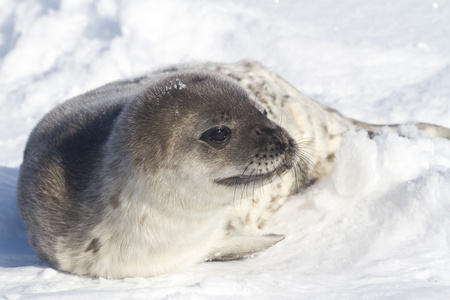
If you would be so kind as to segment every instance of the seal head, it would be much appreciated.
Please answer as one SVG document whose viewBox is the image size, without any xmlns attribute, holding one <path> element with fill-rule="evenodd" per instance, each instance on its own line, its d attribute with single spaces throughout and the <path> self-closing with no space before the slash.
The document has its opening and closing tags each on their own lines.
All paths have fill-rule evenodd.
<svg viewBox="0 0 450 300">
<path fill-rule="evenodd" d="M 264 108 L 254 102 L 242 88 L 223 76 L 207 73 L 176 73 L 170 75 L 157 85 L 157 88 L 147 89 L 129 109 L 124 132 L 128 138 L 136 165 L 153 171 L 145 173 L 154 175 L 155 166 L 161 170 L 161 175 L 173 178 L 174 174 L 170 174 L 170 170 L 175 170 L 179 179 L 189 179 L 191 185 L 208 180 L 211 184 L 227 187 L 233 187 L 251 184 L 266 184 L 293 167 L 298 161 L 298 148 L 293 138 L 282 128 L 268 118 Z"/>
</svg>

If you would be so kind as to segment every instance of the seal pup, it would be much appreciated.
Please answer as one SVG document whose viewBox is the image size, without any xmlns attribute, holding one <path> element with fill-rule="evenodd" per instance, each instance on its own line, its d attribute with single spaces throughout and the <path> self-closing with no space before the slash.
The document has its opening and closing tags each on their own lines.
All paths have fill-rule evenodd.
<svg viewBox="0 0 450 300">
<path fill-rule="evenodd" d="M 343 134 L 352 127 L 364 128 L 372 136 L 381 126 L 367 124 L 347 118 L 303 95 L 279 76 L 255 62 L 241 62 L 236 64 L 195 63 L 167 68 L 135 79 L 114 82 L 64 102 L 46 115 L 32 131 L 25 150 L 18 183 L 17 202 L 20 214 L 25 224 L 29 242 L 39 257 L 57 269 L 81 275 L 111 278 L 150 276 L 179 271 L 204 260 L 225 260 L 242 258 L 268 248 L 283 239 L 282 235 L 261 235 L 260 231 L 273 213 L 280 208 L 289 196 L 325 176 L 329 171 Z M 450 137 L 450 129 L 419 123 L 420 128 L 434 135 Z"/>
<path fill-rule="evenodd" d="M 214 254 L 214 259 L 227 259 L 245 256 L 269 247 L 284 237 L 279 235 L 255 236 L 226 233 L 226 225 L 229 208 L 238 197 L 252 193 L 245 186 L 268 183 L 298 163 L 298 148 L 292 137 L 281 127 L 266 117 L 244 90 L 227 77 L 218 73 L 190 71 L 159 73 L 134 80 L 113 83 L 70 100 L 58 106 L 44 117 L 32 132 L 26 147 L 18 185 L 18 209 L 25 223 L 30 243 L 39 256 L 55 268 L 76 274 L 116 278 L 156 275 L 181 270 Z"/>
</svg>

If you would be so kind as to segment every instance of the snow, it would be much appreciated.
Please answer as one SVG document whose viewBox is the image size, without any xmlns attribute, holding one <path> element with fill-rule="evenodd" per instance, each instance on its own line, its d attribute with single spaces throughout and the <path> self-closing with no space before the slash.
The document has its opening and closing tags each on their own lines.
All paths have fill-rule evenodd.
<svg viewBox="0 0 450 300">
<path fill-rule="evenodd" d="M 403 128 L 412 139 L 386 133 L 370 140 L 363 133 L 349 132 L 344 139 L 331 175 L 290 200 L 277 214 L 268 226 L 267 231 L 286 235 L 286 239 L 267 251 L 243 261 L 203 263 L 183 272 L 152 278 L 136 278 L 113 280 L 79 277 L 53 270 L 39 260 L 29 246 L 14 201 L 17 176 L 28 134 L 43 115 L 63 100 L 113 80 L 140 75 L 158 68 L 194 60 L 233 62 L 242 59 L 258 60 L 279 73 L 300 90 L 351 117 L 373 123 L 401 123 L 413 120 L 450 126 L 450 2 L 441 0 L 345 1 L 268 0 L 224 1 L 144 1 L 0 0 L 0 162 L 0 296 L 4 299 L 72 299 L 76 298 L 119 299 L 450 299 L 450 141 L 426 136 L 409 126 Z"/>
</svg>

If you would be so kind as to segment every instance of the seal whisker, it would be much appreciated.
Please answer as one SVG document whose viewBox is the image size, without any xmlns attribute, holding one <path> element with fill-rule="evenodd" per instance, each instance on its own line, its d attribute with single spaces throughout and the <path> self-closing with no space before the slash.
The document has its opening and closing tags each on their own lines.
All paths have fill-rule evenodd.
<svg viewBox="0 0 450 300">
<path fill-rule="evenodd" d="M 281 105 L 281 111 L 280 109 L 279 119 L 277 123 L 279 126 L 282 126 L 283 118 L 284 109 L 284 105 Z"/>
<path fill-rule="evenodd" d="M 242 190 L 240 191 L 241 195 L 238 201 L 239 201 L 239 206 L 242 213 L 244 210 L 242 206 L 242 202 L 245 197 L 245 191 L 247 188 L 247 184 L 242 185 L 234 184 L 234 189 L 233 202 L 233 206 L 236 211 L 236 193 L 238 188 Z M 241 176 L 244 176 L 245 173 L 249 167 L 249 164 L 243 171 Z M 251 172 L 250 175 L 252 174 Z"/>
<path fill-rule="evenodd" d="M 317 165 L 313 162 L 312 158 L 313 158 L 315 154 L 314 155 L 315 150 L 311 148 L 303 147 L 302 150 L 303 150 L 300 155 L 300 159 L 301 163 L 306 167 L 303 169 L 307 169 L 308 168 L 319 174 L 320 174 L 321 171 L 317 168 Z"/>
<path fill-rule="evenodd" d="M 262 187 L 264 187 L 264 183 L 262 182 L 260 182 L 260 186 L 261 186 L 260 190 L 262 197 L 262 201 L 264 202 L 268 201 L 265 199 L 267 199 L 264 188 Z"/>
<path fill-rule="evenodd" d="M 248 189 L 251 182 L 248 182 L 244 184 L 242 192 L 241 199 L 243 199 L 246 197 L 243 195 L 248 193 Z M 254 170 L 252 170 L 250 174 L 247 176 L 252 176 L 254 172 Z M 244 169 L 244 173 L 241 175 L 244 176 L 245 171 Z M 253 197 L 253 192 L 252 195 Z M 242 203 L 241 204 L 242 206 Z"/>
<path fill-rule="evenodd" d="M 297 141 L 299 136 L 302 136 L 303 134 L 301 130 L 296 130 L 294 134 L 292 130 L 289 130 L 288 132 L 295 141 Z"/>
<path fill-rule="evenodd" d="M 299 176 L 297 171 L 298 167 L 298 165 L 295 165 L 292 169 L 292 171 L 294 175 L 294 191 L 299 191 L 300 189 L 300 182 L 301 178 Z"/>
</svg>

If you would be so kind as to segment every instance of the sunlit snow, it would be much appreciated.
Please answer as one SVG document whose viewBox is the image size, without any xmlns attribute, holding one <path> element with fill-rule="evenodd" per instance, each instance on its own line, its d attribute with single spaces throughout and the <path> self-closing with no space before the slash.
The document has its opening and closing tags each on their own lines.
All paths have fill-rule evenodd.
<svg viewBox="0 0 450 300">
<path fill-rule="evenodd" d="M 408 125 L 403 128 L 413 138 L 409 139 L 387 132 L 370 140 L 362 132 L 348 132 L 336 157 L 336 164 L 329 176 L 291 199 L 268 224 L 267 232 L 287 235 L 286 239 L 267 251 L 246 260 L 217 263 L 203 263 L 183 272 L 154 278 L 133 278 L 115 281 L 80 277 L 53 270 L 38 259 L 29 246 L 15 206 L 15 185 L 27 136 L 41 117 L 52 108 L 66 99 L 114 80 L 140 75 L 169 65 L 197 60 L 229 62 L 248 59 L 260 61 L 284 77 L 304 93 L 353 118 L 372 123 L 401 123 L 409 121 L 421 121 L 450 127 L 450 2 L 422 0 L 372 1 L 241 0 L 223 1 L 192 0 L 144 1 L 0 0 L 0 298 L 7 299 L 402 299 L 450 299 L 450 141 L 439 138 L 431 138 Z M 176 82 L 172 88 L 184 88 L 184 83 Z"/>
</svg>

